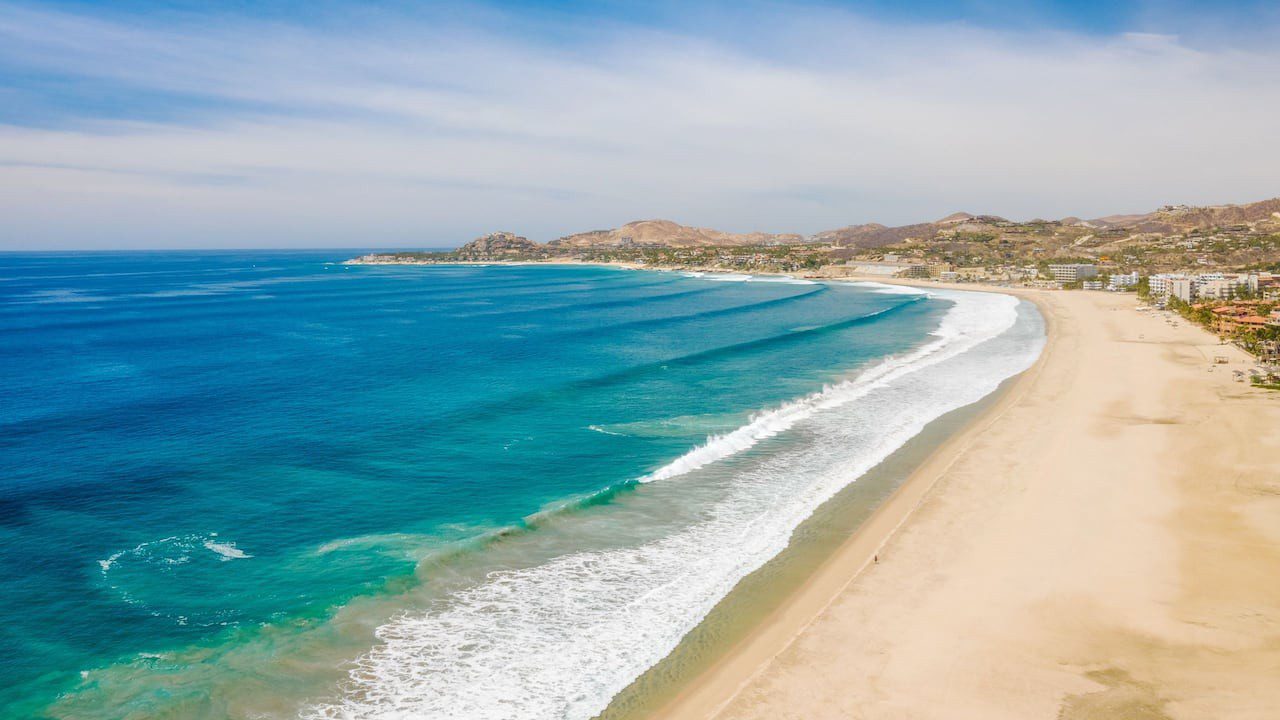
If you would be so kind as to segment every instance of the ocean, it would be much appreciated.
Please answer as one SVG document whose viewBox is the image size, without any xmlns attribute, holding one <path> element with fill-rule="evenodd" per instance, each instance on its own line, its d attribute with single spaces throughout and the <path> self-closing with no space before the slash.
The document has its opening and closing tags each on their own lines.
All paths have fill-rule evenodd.
<svg viewBox="0 0 1280 720">
<path fill-rule="evenodd" d="M 1031 304 L 1003 295 L 763 277 L 570 266 L 346 266 L 356 251 L 0 254 L 0 654 L 0 716 L 19 718 L 590 718 L 677 645 L 741 580 L 784 550 L 795 527 L 939 416 L 978 401 L 1033 362 L 1043 345 L 1043 321 Z"/>
</svg>

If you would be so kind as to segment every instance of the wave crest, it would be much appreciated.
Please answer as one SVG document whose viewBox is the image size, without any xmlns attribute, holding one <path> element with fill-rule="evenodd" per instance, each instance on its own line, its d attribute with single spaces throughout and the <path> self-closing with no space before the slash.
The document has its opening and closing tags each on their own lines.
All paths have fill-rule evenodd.
<svg viewBox="0 0 1280 720">
<path fill-rule="evenodd" d="M 1027 368 L 1039 352 L 1040 342 L 1017 339 L 977 354 L 969 351 L 1008 332 L 1018 320 L 1018 301 L 1008 296 L 939 292 L 954 303 L 933 338 L 915 351 L 883 361 L 853 379 L 759 415 L 735 431 L 714 438 L 644 478 L 651 483 L 706 469 L 698 483 L 658 483 L 636 498 L 692 499 L 695 493 L 714 484 L 710 505 L 698 505 L 692 522 L 656 539 L 606 550 L 572 552 L 532 567 L 500 570 L 428 611 L 404 614 L 377 629 L 380 644 L 354 662 L 340 698 L 304 709 L 304 718 L 356 720 L 429 717 L 505 719 L 547 717 L 585 720 L 601 712 L 615 694 L 671 651 L 739 581 L 785 548 L 795 527 L 835 493 L 889 455 L 938 416 L 982 398 L 1006 378 Z M 805 423 L 804 441 L 768 454 L 717 464 L 757 443 Z"/>
</svg>

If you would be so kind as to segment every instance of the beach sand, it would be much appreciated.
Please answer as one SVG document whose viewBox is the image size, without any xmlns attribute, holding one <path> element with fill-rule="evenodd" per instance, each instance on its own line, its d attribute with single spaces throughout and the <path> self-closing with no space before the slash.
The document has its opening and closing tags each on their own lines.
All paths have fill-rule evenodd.
<svg viewBox="0 0 1280 720">
<path fill-rule="evenodd" d="M 1041 360 L 963 431 L 948 440 L 785 602 L 656 714 L 680 719 L 969 718 L 1133 718 L 1276 718 L 1280 710 L 1280 396 L 1232 381 L 1231 370 L 1247 368 L 1247 355 L 1183 321 L 1175 328 L 1162 313 L 1138 313 L 1133 295 L 1008 290 L 1036 301 L 1049 324 L 1049 341 Z M 1228 365 L 1212 364 L 1218 354 L 1230 358 Z"/>
</svg>

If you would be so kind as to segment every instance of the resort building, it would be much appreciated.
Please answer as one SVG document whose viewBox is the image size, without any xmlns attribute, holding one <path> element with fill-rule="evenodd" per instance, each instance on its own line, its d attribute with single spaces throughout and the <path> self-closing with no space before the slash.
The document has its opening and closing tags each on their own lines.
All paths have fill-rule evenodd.
<svg viewBox="0 0 1280 720">
<path fill-rule="evenodd" d="M 1265 328 L 1272 320 L 1268 317 L 1257 315 L 1257 304 L 1255 300 L 1251 302 L 1237 302 L 1217 307 L 1213 307 L 1210 311 L 1213 315 L 1212 329 L 1220 335 L 1231 335 L 1242 330 L 1253 330 Z M 1196 307 L 1204 307 L 1202 304 Z"/>
<path fill-rule="evenodd" d="M 939 278 L 943 273 L 952 271 L 953 267 L 950 263 L 939 261 L 927 262 L 928 272 L 930 277 Z"/>
<path fill-rule="evenodd" d="M 853 272 L 860 274 L 910 278 L 929 278 L 929 266 L 922 262 L 856 261 L 850 261 L 846 264 L 853 268 Z"/>
<path fill-rule="evenodd" d="M 1178 277 L 1170 279 L 1165 297 L 1175 297 L 1185 302 L 1190 302 L 1195 296 L 1195 281 L 1187 277 Z"/>
<path fill-rule="evenodd" d="M 1280 300 L 1280 276 L 1268 272 L 1258 273 L 1258 286 L 1257 293 L 1262 299 L 1273 301 Z"/>
<path fill-rule="evenodd" d="M 1168 297 L 1171 293 L 1170 283 L 1176 279 L 1185 279 L 1186 275 L 1165 273 L 1151 275 L 1148 279 L 1149 288 L 1152 295 L 1159 297 Z"/>
<path fill-rule="evenodd" d="M 1227 275 L 1217 272 L 1191 276 L 1180 274 L 1163 274 L 1151 275 L 1148 279 L 1151 295 L 1163 298 L 1176 297 L 1185 302 L 1190 302 L 1195 299 L 1226 301 L 1248 294 L 1255 295 L 1267 287 L 1272 280 L 1271 276 L 1263 277 L 1256 273 Z"/>
<path fill-rule="evenodd" d="M 929 266 L 923 263 L 911 263 L 897 275 L 900 277 L 913 278 L 926 278 L 930 277 Z"/>
<path fill-rule="evenodd" d="M 1066 283 L 1078 281 L 1096 277 L 1098 273 L 1096 265 L 1090 264 L 1051 264 L 1048 271 L 1055 281 Z"/>
<path fill-rule="evenodd" d="M 1099 280 L 1087 280 L 1082 282 L 1082 288 L 1085 290 L 1103 290 L 1103 283 Z"/>
<path fill-rule="evenodd" d="M 1197 295 L 1205 299 L 1222 300 L 1228 300 L 1247 293 L 1256 293 L 1258 286 L 1258 276 L 1254 274 L 1210 278 L 1202 280 L 1197 290 Z"/>
<path fill-rule="evenodd" d="M 1111 291 L 1118 291 L 1135 286 L 1139 279 L 1139 275 L 1136 271 L 1129 274 L 1115 274 L 1111 275 L 1108 282 L 1107 289 Z"/>
</svg>

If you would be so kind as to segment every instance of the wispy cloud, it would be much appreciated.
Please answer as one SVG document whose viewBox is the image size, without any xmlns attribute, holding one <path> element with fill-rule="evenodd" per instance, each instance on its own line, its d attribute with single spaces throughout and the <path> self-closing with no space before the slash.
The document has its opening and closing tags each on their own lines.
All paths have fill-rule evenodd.
<svg viewBox="0 0 1280 720">
<path fill-rule="evenodd" d="M 1280 146 L 1272 140 L 1280 101 L 1280 51 L 1269 45 L 1195 44 L 1164 34 L 1085 35 L 1048 30 L 995 30 L 953 23 L 886 22 L 824 8 L 785 11 L 761 5 L 715 33 L 632 24 L 573 22 L 523 33 L 513 17 L 482 13 L 441 17 L 376 14 L 312 24 L 229 17 L 105 18 L 0 3 L 0 172 L 0 247 L 181 245 L 442 245 L 499 227 L 542 237 L 654 216 L 738 230 L 811 231 L 857 221 L 907 222 L 963 208 L 1024 217 L 1144 209 L 1163 202 L 1244 200 L 1276 194 Z"/>
</svg>

